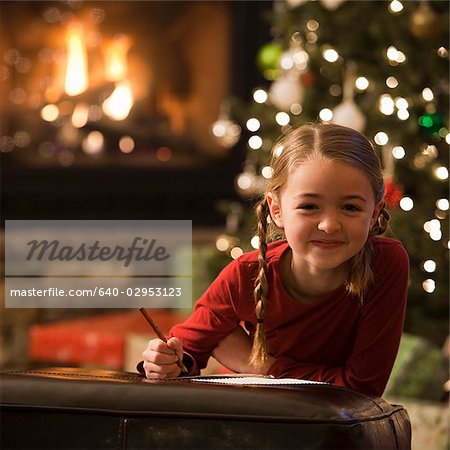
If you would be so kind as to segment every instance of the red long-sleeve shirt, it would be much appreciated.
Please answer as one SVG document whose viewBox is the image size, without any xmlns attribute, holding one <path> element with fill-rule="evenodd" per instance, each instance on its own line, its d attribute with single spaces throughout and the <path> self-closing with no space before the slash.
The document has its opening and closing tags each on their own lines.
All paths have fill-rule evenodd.
<svg viewBox="0 0 450 450">
<path fill-rule="evenodd" d="M 290 377 L 322 381 L 345 387 L 368 394 L 381 396 L 388 380 L 398 349 L 405 315 L 409 265 L 407 253 L 399 242 L 392 239 L 377 237 L 372 239 L 373 243 L 372 267 L 374 274 L 374 281 L 365 294 L 362 307 L 358 298 L 348 293 L 343 286 L 316 304 L 303 304 L 293 298 L 286 290 L 280 276 L 279 266 L 280 256 L 289 248 L 285 240 L 270 244 L 267 253 L 269 293 L 269 302 L 264 324 L 266 333 L 268 352 L 277 359 L 269 370 L 269 374 L 279 377 Z M 197 302 L 191 316 L 184 322 L 173 327 L 170 334 L 181 339 L 184 351 L 194 359 L 193 374 L 204 368 L 214 348 L 243 321 L 251 335 L 256 325 L 256 316 L 254 311 L 253 286 L 258 268 L 258 251 L 254 251 L 243 255 L 225 268 Z"/>
</svg>

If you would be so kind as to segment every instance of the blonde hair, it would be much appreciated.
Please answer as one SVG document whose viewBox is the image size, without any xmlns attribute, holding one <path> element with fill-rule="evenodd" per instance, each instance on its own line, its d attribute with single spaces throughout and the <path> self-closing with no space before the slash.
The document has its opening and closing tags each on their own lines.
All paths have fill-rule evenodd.
<svg viewBox="0 0 450 450">
<path fill-rule="evenodd" d="M 292 131 L 275 144 L 272 151 L 271 167 L 273 172 L 266 189 L 266 193 L 256 207 L 258 238 L 259 236 L 259 268 L 254 287 L 254 297 L 257 322 L 250 359 L 250 363 L 257 367 L 264 365 L 268 357 L 266 345 L 264 327 L 264 321 L 268 304 L 267 264 L 266 260 L 267 242 L 283 235 L 271 219 L 267 199 L 268 192 L 278 195 L 287 181 L 288 177 L 296 168 L 315 157 L 319 157 L 332 161 L 339 161 L 344 162 L 360 169 L 366 174 L 372 186 L 376 204 L 384 198 L 384 183 L 380 161 L 374 148 L 368 139 L 354 129 L 332 124 L 319 123 L 302 126 Z M 371 268 L 371 246 L 369 238 L 362 249 L 352 258 L 345 285 L 348 292 L 359 297 L 361 304 L 363 299 L 363 293 L 374 277 Z M 388 226 L 390 215 L 383 204 L 376 222 L 369 232 L 369 237 L 384 233 Z"/>
</svg>

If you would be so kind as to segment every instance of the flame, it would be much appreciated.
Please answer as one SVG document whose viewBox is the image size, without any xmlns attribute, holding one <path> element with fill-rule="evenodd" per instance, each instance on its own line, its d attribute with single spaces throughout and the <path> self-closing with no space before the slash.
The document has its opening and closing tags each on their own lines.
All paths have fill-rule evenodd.
<svg viewBox="0 0 450 450">
<path fill-rule="evenodd" d="M 115 88 L 111 95 L 103 102 L 102 106 L 104 113 L 114 120 L 122 120 L 126 119 L 133 105 L 133 96 L 130 83 L 128 80 L 124 80 L 118 83 L 117 83 Z"/>
<path fill-rule="evenodd" d="M 104 55 L 105 57 L 105 79 L 109 81 L 117 81 L 124 80 L 127 76 L 127 55 L 130 45 L 130 39 L 124 35 L 119 35 L 105 45 Z"/>
<path fill-rule="evenodd" d="M 80 94 L 86 90 L 88 86 L 87 59 L 86 49 L 83 32 L 81 26 L 71 26 L 68 32 L 67 39 L 67 55 L 68 53 L 65 84 L 65 91 L 68 95 L 73 96 Z"/>
</svg>

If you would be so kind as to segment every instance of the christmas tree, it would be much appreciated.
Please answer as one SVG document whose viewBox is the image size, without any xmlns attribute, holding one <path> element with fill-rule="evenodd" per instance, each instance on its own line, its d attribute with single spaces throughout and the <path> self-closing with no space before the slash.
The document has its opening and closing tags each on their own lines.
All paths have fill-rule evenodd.
<svg viewBox="0 0 450 450">
<path fill-rule="evenodd" d="M 273 39 L 260 48 L 256 62 L 261 72 L 261 85 L 255 87 L 251 104 L 234 98 L 229 116 L 223 115 L 213 131 L 219 139 L 237 135 L 235 119 L 243 130 L 241 140 L 246 146 L 246 159 L 242 173 L 236 178 L 236 187 L 245 200 L 242 207 L 236 204 L 228 205 L 228 233 L 217 238 L 216 245 L 222 256 L 220 264 L 258 246 L 254 231 L 255 220 L 251 207 L 255 196 L 263 191 L 265 178 L 272 176 L 269 169 L 270 151 L 277 138 L 297 125 L 320 120 L 356 128 L 370 139 L 381 154 L 386 182 L 386 201 L 392 216 L 390 235 L 403 242 L 410 255 L 411 277 L 405 331 L 424 336 L 441 345 L 448 333 L 448 210 L 448 147 L 450 136 L 448 129 L 449 75 L 448 31 L 449 3 L 444 1 L 399 1 L 289 0 L 275 3 L 269 21 Z"/>
</svg>

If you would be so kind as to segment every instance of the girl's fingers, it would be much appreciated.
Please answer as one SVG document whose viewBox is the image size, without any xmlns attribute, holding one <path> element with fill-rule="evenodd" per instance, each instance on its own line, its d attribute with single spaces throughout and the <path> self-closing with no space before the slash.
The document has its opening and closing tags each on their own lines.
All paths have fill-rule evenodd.
<svg viewBox="0 0 450 450">
<path fill-rule="evenodd" d="M 183 355 L 183 350 L 182 343 L 179 338 L 175 337 L 172 337 L 168 340 L 167 345 L 172 351 L 173 352 L 175 352 L 179 359 L 182 359 Z"/>
<path fill-rule="evenodd" d="M 168 345 L 168 343 L 166 343 L 160 339 L 153 339 L 149 341 L 147 348 L 147 350 L 150 350 L 156 352 L 169 354 L 173 354 L 173 349 L 171 349 Z"/>
<path fill-rule="evenodd" d="M 171 349 L 169 353 L 163 353 L 146 349 L 142 354 L 144 361 L 150 362 L 157 365 L 168 365 L 175 364 L 178 359 L 177 355 Z"/>
<path fill-rule="evenodd" d="M 181 371 L 177 364 L 178 359 L 181 359 L 183 354 L 182 343 L 178 338 L 172 337 L 167 343 L 160 339 L 154 339 L 150 340 L 145 351 L 142 354 L 144 361 L 143 367 L 147 378 L 160 378 L 177 377 L 181 372 Z"/>
<path fill-rule="evenodd" d="M 162 365 L 154 364 L 148 361 L 145 361 L 143 366 L 146 374 L 146 378 L 162 378 L 177 377 L 181 372 L 179 368 L 176 364 Z"/>
</svg>

